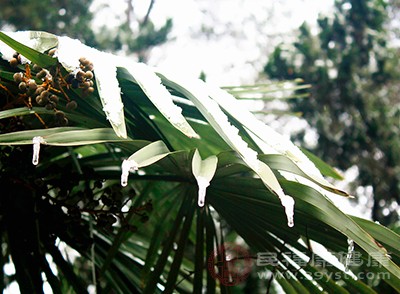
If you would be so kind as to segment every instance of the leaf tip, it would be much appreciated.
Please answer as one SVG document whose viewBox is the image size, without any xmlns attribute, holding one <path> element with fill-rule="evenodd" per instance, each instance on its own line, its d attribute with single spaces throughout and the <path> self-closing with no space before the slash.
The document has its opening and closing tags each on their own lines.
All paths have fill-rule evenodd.
<svg viewBox="0 0 400 294">
<path fill-rule="evenodd" d="M 37 165 L 39 162 L 39 156 L 40 148 L 40 144 L 44 144 L 45 142 L 45 140 L 40 136 L 35 136 L 37 137 L 33 137 L 32 141 L 33 145 L 33 154 L 32 163 L 33 165 Z"/>
<path fill-rule="evenodd" d="M 133 160 L 125 160 L 127 159 L 123 160 L 121 168 L 122 169 L 121 180 L 121 186 L 125 187 L 126 185 L 127 187 L 129 172 L 134 170 L 138 170 L 138 164 Z"/>
</svg>

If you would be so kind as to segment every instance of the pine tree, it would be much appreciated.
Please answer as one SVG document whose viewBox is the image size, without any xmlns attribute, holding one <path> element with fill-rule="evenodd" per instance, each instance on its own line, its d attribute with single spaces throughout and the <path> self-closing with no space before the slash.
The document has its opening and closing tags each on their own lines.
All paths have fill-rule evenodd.
<svg viewBox="0 0 400 294">
<path fill-rule="evenodd" d="M 45 31 L 59 35 L 67 34 L 81 40 L 87 44 L 96 45 L 95 36 L 90 25 L 93 18 L 93 15 L 89 8 L 93 0 L 88 0 L 80 1 L 76 0 L 68 1 L 68 4 L 60 0 L 52 1 L 48 0 L 40 1 L 7 1 L 1 0 L 0 3 L 1 8 L 0 13 L 0 28 L 6 28 L 16 30 L 30 30 Z"/>
<path fill-rule="evenodd" d="M 400 154 L 397 147 L 400 143 L 400 99 L 398 95 L 399 74 L 398 65 L 399 50 L 391 47 L 389 30 L 390 22 L 388 12 L 392 7 L 383 1 L 341 0 L 336 2 L 333 17 L 320 17 L 318 21 L 319 34 L 314 36 L 306 23 L 301 26 L 297 42 L 294 43 L 292 49 L 284 50 L 283 45 L 276 48 L 264 69 L 265 73 L 272 78 L 285 79 L 300 77 L 312 85 L 310 98 L 294 101 L 291 105 L 294 110 L 302 113 L 311 126 L 316 129 L 319 137 L 317 146 L 314 152 L 342 170 L 358 165 L 359 174 L 354 187 L 372 187 L 373 199 L 372 218 L 385 224 L 395 223 L 399 216 L 396 208 L 400 201 Z M 301 141 L 302 133 L 298 137 Z"/>
<path fill-rule="evenodd" d="M 94 32 L 93 28 L 92 21 L 96 12 L 90 10 L 93 0 L 76 1 L 76 0 L 69 1 L 67 6 L 63 0 L 23 1 L 8 1 L 0 0 L 0 30 L 23 30 L 44 31 L 58 35 L 66 35 L 80 40 L 87 45 L 103 50 L 117 52 L 123 50 L 127 54 L 136 54 L 139 60 L 144 61 L 148 58 L 149 52 L 153 47 L 158 46 L 168 41 L 168 37 L 173 25 L 172 19 L 167 19 L 163 25 L 159 28 L 154 25 L 151 18 L 151 13 L 156 1 L 151 1 L 145 15 L 141 18 L 135 15 L 134 4 L 132 0 L 127 1 L 127 7 L 125 15 L 122 19 L 121 24 L 115 27 L 110 27 L 105 23 L 100 32 Z"/>
</svg>

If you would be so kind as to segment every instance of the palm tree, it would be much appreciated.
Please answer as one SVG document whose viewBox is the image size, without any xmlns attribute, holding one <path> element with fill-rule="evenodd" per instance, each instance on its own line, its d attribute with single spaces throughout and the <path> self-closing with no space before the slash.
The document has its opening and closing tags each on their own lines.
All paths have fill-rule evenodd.
<svg viewBox="0 0 400 294">
<path fill-rule="evenodd" d="M 75 40 L 42 32 L 0 33 L 1 155 L 1 182 L 0 216 L 2 248 L 2 266 L 16 271 L 4 271 L 0 280 L 3 290 L 15 280 L 22 293 L 43 293 L 44 285 L 56 293 L 86 293 L 91 286 L 99 293 L 241 293 L 272 292 L 281 287 L 286 293 L 327 292 L 373 293 L 382 289 L 394 292 L 400 290 L 400 236 L 380 224 L 345 214 L 336 207 L 328 195 L 351 196 L 332 185 L 326 178 L 342 179 L 338 173 L 315 156 L 299 148 L 263 123 L 241 106 L 234 95 L 244 92 L 263 92 L 265 86 L 221 88 L 174 73 L 170 73 L 90 48 Z"/>
</svg>

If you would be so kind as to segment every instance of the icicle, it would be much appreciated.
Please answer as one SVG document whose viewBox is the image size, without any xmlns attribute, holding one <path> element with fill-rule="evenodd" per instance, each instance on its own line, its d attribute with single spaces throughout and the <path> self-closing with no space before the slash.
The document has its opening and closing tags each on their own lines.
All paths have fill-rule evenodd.
<svg viewBox="0 0 400 294">
<path fill-rule="evenodd" d="M 209 180 L 205 178 L 200 176 L 201 177 L 197 177 L 198 189 L 198 205 L 199 207 L 203 207 L 205 203 L 206 191 L 207 187 L 210 185 L 210 181 Z"/>
<path fill-rule="evenodd" d="M 36 136 L 35 138 L 34 136 L 32 140 L 33 144 L 33 155 L 32 162 L 35 166 L 36 165 L 39 163 L 39 159 L 40 145 L 41 144 L 45 143 L 45 140 L 40 136 Z"/>
<path fill-rule="evenodd" d="M 348 245 L 348 251 L 345 262 L 345 271 L 347 272 L 349 271 L 349 267 L 354 250 L 354 241 L 352 239 L 348 239 L 347 241 Z"/>
<path fill-rule="evenodd" d="M 284 195 L 279 196 L 282 205 L 285 209 L 285 211 L 287 218 L 289 227 L 293 227 L 294 225 L 294 206 L 295 202 L 293 198 L 290 196 L 286 195 L 282 194 Z"/>
<path fill-rule="evenodd" d="M 214 155 L 211 156 L 203 160 L 202 159 L 198 150 L 196 149 L 192 159 L 192 170 L 193 174 L 196 179 L 198 187 L 198 206 L 202 208 L 205 204 L 206 190 L 214 176 L 216 171 L 218 162 L 218 158 Z"/>
<path fill-rule="evenodd" d="M 129 173 L 131 171 L 138 170 L 138 165 L 135 161 L 131 160 L 124 160 L 122 164 L 121 184 L 123 187 L 127 186 Z"/>
</svg>

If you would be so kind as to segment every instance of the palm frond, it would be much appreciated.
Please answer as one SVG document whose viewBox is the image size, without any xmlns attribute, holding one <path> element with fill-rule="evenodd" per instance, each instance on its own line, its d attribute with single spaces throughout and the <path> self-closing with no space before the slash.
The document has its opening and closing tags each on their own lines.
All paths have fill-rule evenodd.
<svg viewBox="0 0 400 294">
<path fill-rule="evenodd" d="M 237 259 L 252 262 L 251 272 L 241 273 L 250 280 L 263 270 L 271 274 L 271 279 L 288 293 L 299 293 L 320 291 L 373 293 L 375 288 L 367 279 L 356 278 L 356 274 L 366 270 L 375 272 L 376 283 L 400 291 L 400 236 L 389 229 L 369 221 L 343 214 L 326 195 L 330 193 L 348 197 L 347 193 L 333 186 L 324 176 L 340 179 L 340 175 L 314 155 L 299 148 L 243 108 L 238 100 L 247 97 L 266 97 L 277 88 L 243 86 L 222 89 L 209 84 L 170 73 L 87 47 L 78 41 L 41 32 L 24 32 L 13 34 L 0 32 L 0 94 L 1 100 L 0 123 L 1 172 L 0 183 L 8 188 L 0 207 L 6 216 L 0 220 L 2 226 L 8 228 L 1 238 L 10 248 L 6 255 L 11 255 L 16 268 L 16 280 L 27 293 L 33 283 L 42 283 L 40 273 L 45 273 L 54 291 L 59 293 L 62 287 L 81 292 L 90 285 L 117 293 L 202 293 L 225 293 L 230 286 L 240 291 L 246 281 L 235 285 L 235 272 L 225 251 L 231 241 L 250 253 Z M 33 251 L 42 262 L 28 277 L 23 275 L 26 260 L 17 257 L 11 240 L 35 241 L 40 250 Z M 18 199 L 28 199 L 33 212 L 25 220 L 35 223 L 36 236 L 25 236 L 11 225 L 11 215 L 18 215 Z M 360 253 L 361 266 L 351 267 L 352 276 L 346 270 L 350 257 L 334 264 L 315 249 L 318 243 L 338 257 Z M 20 83 L 31 81 L 58 97 L 44 105 L 36 91 L 22 91 Z M 56 245 L 64 242 L 79 253 L 81 259 L 69 261 Z M 54 276 L 44 264 L 44 254 L 50 254 L 59 271 Z M 34 167 L 31 162 L 33 152 L 40 153 L 38 164 Z M 211 262 L 213 254 L 217 254 L 225 268 Z M 41 69 L 46 69 L 51 79 L 38 78 Z M 14 56 L 29 63 L 9 63 Z M 262 259 L 266 254 L 275 258 L 266 263 Z M 94 265 L 95 271 L 88 275 L 88 264 Z M 266 282 L 259 287 L 269 289 L 271 282 Z M 22 81 L 15 79 L 15 73 L 22 76 Z M 71 109 L 71 101 L 75 101 L 77 108 Z M 228 269 L 227 276 L 222 276 L 223 269 Z M 88 70 L 86 64 L 89 59 L 92 64 Z M 349 242 L 356 248 L 349 250 Z M 317 256 L 324 266 L 317 263 Z"/>
</svg>

